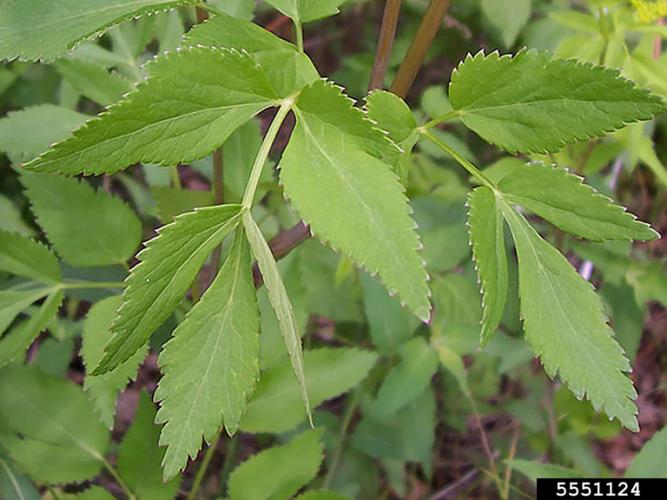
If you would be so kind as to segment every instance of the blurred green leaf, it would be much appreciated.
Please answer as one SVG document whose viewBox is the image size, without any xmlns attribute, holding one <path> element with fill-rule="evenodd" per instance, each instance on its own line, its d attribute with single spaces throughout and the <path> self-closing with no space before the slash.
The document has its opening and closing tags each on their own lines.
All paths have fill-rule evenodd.
<svg viewBox="0 0 667 500">
<path fill-rule="evenodd" d="M 246 410 L 241 426 L 242 431 L 257 433 L 261 432 L 282 433 L 291 430 L 304 420 L 305 416 L 300 398 L 299 386 L 292 373 L 288 359 L 278 363 L 262 374 L 257 389 Z M 308 396 L 313 408 L 325 401 L 345 393 L 362 382 L 377 360 L 377 355 L 373 352 L 356 349 L 338 348 L 308 350 L 304 354 L 304 371 L 307 377 Z"/>
<path fill-rule="evenodd" d="M 138 405 L 132 424 L 125 435 L 118 451 L 118 469 L 121 476 L 131 490 L 136 494 L 139 499 L 171 500 L 176 496 L 181 478 L 177 478 L 165 483 L 162 479 L 161 461 L 165 453 L 164 448 L 158 448 L 159 428 L 154 422 L 156 414 L 156 410 L 147 393 L 143 390 L 140 394 Z"/>
<path fill-rule="evenodd" d="M 25 172 L 20 179 L 26 189 L 26 194 L 31 203 L 31 208 L 43 230 L 59 255 L 69 264 L 80 267 L 125 264 L 134 254 L 140 243 L 142 235 L 142 225 L 132 210 L 120 199 L 100 190 L 95 190 L 84 181 L 58 176 L 29 173 Z"/>
<path fill-rule="evenodd" d="M 627 470 L 625 476 L 627 478 L 667 478 L 667 429 L 662 429 L 654 434 L 652 438 L 648 441 L 634 458 Z"/>
<path fill-rule="evenodd" d="M 272 499 L 279 500 L 291 498 L 300 489 L 316 476 L 323 458 L 323 448 L 321 442 L 321 431 L 316 430 L 303 433 L 294 438 L 286 444 L 267 449 L 255 455 L 243 463 L 234 470 L 229 479 L 229 496 L 231 500 L 251 499 L 256 500 Z"/>
<path fill-rule="evenodd" d="M 417 337 L 405 344 L 400 351 L 400 362 L 394 366 L 384 379 L 373 404 L 372 414 L 378 418 L 388 418 L 407 405 L 422 394 L 430 382 L 437 369 L 437 354 L 430 345 L 425 342 L 423 338 Z"/>
<path fill-rule="evenodd" d="M 121 304 L 121 296 L 112 296 L 98 302 L 90 309 L 84 322 L 83 337 L 81 353 L 86 370 L 86 377 L 84 381 L 84 388 L 90 395 L 100 419 L 109 429 L 113 428 L 117 396 L 128 384 L 132 380 L 136 378 L 138 369 L 147 353 L 147 348 L 140 349 L 129 359 L 117 367 L 114 371 L 96 376 L 91 375 L 92 370 L 96 367 L 103 357 L 104 353 L 104 348 L 111 337 L 110 328 Z"/>
<path fill-rule="evenodd" d="M 5 118 L 0 119 L 0 151 L 4 151 L 15 165 L 32 159 L 56 142 L 66 138 L 73 130 L 83 125 L 89 117 L 72 110 L 50 104 L 43 104 L 8 113 Z"/>
<path fill-rule="evenodd" d="M 71 382 L 47 376 L 35 368 L 23 366 L 12 366 L 3 370 L 0 379 L 0 419 L 10 432 L 3 437 L 3 447 L 12 459 L 35 480 L 58 484 L 83 481 L 97 475 L 102 469 L 110 433 L 100 422 L 83 390 Z"/>
</svg>

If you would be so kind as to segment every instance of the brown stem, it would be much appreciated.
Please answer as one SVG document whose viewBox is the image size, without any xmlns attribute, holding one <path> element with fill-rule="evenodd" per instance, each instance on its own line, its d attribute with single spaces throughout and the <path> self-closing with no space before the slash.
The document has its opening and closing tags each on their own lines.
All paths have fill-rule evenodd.
<svg viewBox="0 0 667 500">
<path fill-rule="evenodd" d="M 514 426 L 514 431 L 513 433 L 508 456 L 508 462 L 510 462 L 514 459 L 517 449 L 518 442 L 520 435 L 520 426 L 517 422 Z M 504 477 L 504 486 L 502 494 L 502 498 L 506 500 L 509 498 L 511 477 L 512 477 L 512 466 L 508 464 L 506 467 Z"/>
<path fill-rule="evenodd" d="M 446 500 L 458 498 L 461 498 L 461 492 L 467 489 L 475 483 L 480 478 L 481 474 L 480 470 L 476 468 L 473 468 L 466 473 L 459 479 L 447 485 L 442 489 L 433 494 L 428 500 Z M 494 451 L 494 458 L 498 458 L 500 455 L 498 451 Z"/>
<path fill-rule="evenodd" d="M 197 23 L 201 23 L 208 19 L 209 16 L 207 11 L 201 7 L 197 7 L 196 9 L 196 13 Z"/>
<path fill-rule="evenodd" d="M 395 37 L 401 6 L 401 0 L 387 0 L 385 6 L 379 37 L 377 50 L 369 84 L 369 91 L 382 87 L 383 85 L 393 44 Z"/>
<path fill-rule="evenodd" d="M 400 97 L 405 98 L 414 81 L 437 32 L 441 25 L 451 0 L 431 0 L 420 25 L 417 33 L 400 67 L 393 83 L 391 87 L 391 91 Z"/>
<path fill-rule="evenodd" d="M 309 226 L 302 221 L 288 229 L 280 233 L 268 242 L 276 261 L 282 259 L 302 243 L 311 237 Z M 263 284 L 263 279 L 256 263 L 253 266 L 253 277 L 256 288 L 260 288 Z"/>
<path fill-rule="evenodd" d="M 655 59 L 659 59 L 661 55 L 662 49 L 662 37 L 660 36 L 656 36 L 654 42 L 653 58 Z M 657 25 L 663 26 L 665 23 L 665 18 L 662 18 L 657 21 Z"/>
<path fill-rule="evenodd" d="M 224 188 L 223 165 L 222 149 L 219 148 L 213 152 L 213 176 L 212 187 L 214 198 L 214 203 L 221 206 L 224 202 Z"/>
</svg>

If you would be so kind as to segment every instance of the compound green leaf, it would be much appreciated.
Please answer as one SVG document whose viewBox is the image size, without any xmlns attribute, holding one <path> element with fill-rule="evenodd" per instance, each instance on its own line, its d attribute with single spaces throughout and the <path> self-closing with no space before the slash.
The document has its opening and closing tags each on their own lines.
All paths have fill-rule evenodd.
<svg viewBox="0 0 667 500">
<path fill-rule="evenodd" d="M 5 118 L 0 119 L 0 150 L 6 153 L 12 163 L 18 164 L 32 159 L 56 142 L 65 138 L 75 129 L 83 125 L 88 117 L 70 109 L 49 104 L 43 104 L 8 113 Z"/>
<path fill-rule="evenodd" d="M 259 376 L 259 339 L 260 319 L 252 273 L 252 263 L 249 247 L 243 230 L 239 227 L 227 260 L 210 287 L 173 333 L 173 337 L 165 346 L 159 359 L 163 375 L 154 398 L 161 404 L 156 421 L 165 424 L 160 437 L 160 444 L 168 447 L 163 462 L 165 479 L 173 477 L 185 467 L 188 457 L 195 458 L 202 444 L 202 437 L 210 444 L 223 423 L 230 435 L 236 432 L 248 399 L 252 395 Z"/>
<path fill-rule="evenodd" d="M 241 424 L 241 429 L 247 432 L 262 432 L 281 433 L 289 431 L 303 421 L 304 416 L 300 399 L 300 390 L 298 384 L 292 375 L 289 363 L 285 360 L 274 365 L 263 373 L 254 395 L 248 406 Z M 313 407 L 348 391 L 359 384 L 367 375 L 376 362 L 378 357 L 375 352 L 344 348 L 320 349 L 304 352 L 304 368 L 308 375 L 308 396 Z"/>
<path fill-rule="evenodd" d="M 273 447 L 255 455 L 243 463 L 234 470 L 229 479 L 229 496 L 231 500 L 251 499 L 255 500 L 285 500 L 291 498 L 305 485 L 316 477 L 323 459 L 323 445 L 321 441 L 321 430 L 306 432 L 295 437 L 285 445 Z"/>
<path fill-rule="evenodd" d="M 635 216 L 627 212 L 624 207 L 614 204 L 611 199 L 599 193 L 583 182 L 582 178 L 568 173 L 566 169 L 544 165 L 524 165 L 516 168 L 500 182 L 499 189 L 506 200 L 517 204 L 538 215 L 563 230 L 580 237 L 595 241 L 614 240 L 654 240 L 660 236 L 648 224 L 638 221 Z"/>
<path fill-rule="evenodd" d="M 489 142 L 511 152 L 536 153 L 555 151 L 565 144 L 597 137 L 622 127 L 628 123 L 649 119 L 665 110 L 665 105 L 658 97 L 638 88 L 631 82 L 621 78 L 617 71 L 571 60 L 554 59 L 549 53 L 523 50 L 514 56 L 501 56 L 496 52 L 486 55 L 482 52 L 466 58 L 453 73 L 449 91 L 450 101 L 465 125 Z"/>
<path fill-rule="evenodd" d="M 304 361 L 301 340 L 298 329 L 298 323 L 291 303 L 274 257 L 269 246 L 249 211 L 243 211 L 243 222 L 253 255 L 256 260 L 268 293 L 269 300 L 276 316 L 290 360 L 293 371 L 299 386 L 302 399 L 308 418 L 312 419 L 311 411 L 304 370 Z"/>
<path fill-rule="evenodd" d="M 193 28 L 185 37 L 183 44 L 187 46 L 202 46 L 241 50 L 249 53 L 266 72 L 271 74 L 271 81 L 279 97 L 288 97 L 317 79 L 319 75 L 309 58 L 298 50 L 294 45 L 285 41 L 257 24 L 231 16 L 220 14 Z"/>
<path fill-rule="evenodd" d="M 47 376 L 35 367 L 21 366 L 11 366 L 3 370 L 0 377 L 0 419 L 9 432 L 3 436 L 3 447 L 14 461 L 35 480 L 57 484 L 61 483 L 80 482 L 95 476 L 102 470 L 104 457 L 109 441 L 109 432 L 99 421 L 83 390 L 72 382 Z"/>
<path fill-rule="evenodd" d="M 46 284 L 53 284 L 62 280 L 59 262 L 46 246 L 15 234 L 0 230 L 0 270 L 9 273 L 33 279 Z"/>
<path fill-rule="evenodd" d="M 148 341 L 151 335 L 172 313 L 181 301 L 196 275 L 210 254 L 239 223 L 240 205 L 224 205 L 204 208 L 177 217 L 174 222 L 161 228 L 157 237 L 146 243 L 146 248 L 136 256 L 141 262 L 133 268 L 127 280 L 123 296 L 123 303 L 111 328 L 113 336 L 106 348 L 105 356 L 92 374 L 97 375 L 110 371 L 127 360 Z"/>
<path fill-rule="evenodd" d="M 650 440 L 646 442 L 640 451 L 634 458 L 626 472 L 625 478 L 667 478 L 667 429 L 662 429 L 654 434 Z"/>
<path fill-rule="evenodd" d="M 438 363 L 438 357 L 435 350 L 419 336 L 404 345 L 401 351 L 401 360 L 386 376 L 379 390 L 373 405 L 373 414 L 379 418 L 385 418 L 394 414 L 420 396 L 429 384 L 437 369 Z"/>
<path fill-rule="evenodd" d="M 140 349 L 129 359 L 110 372 L 97 376 L 93 376 L 88 373 L 98 365 L 104 354 L 104 348 L 110 338 L 110 328 L 118 310 L 121 304 L 121 296 L 113 296 L 102 300 L 94 305 L 89 311 L 83 326 L 83 339 L 81 353 L 87 373 L 84 383 L 84 388 L 89 394 L 100 419 L 109 429 L 113 427 L 117 396 L 137 374 L 138 369 L 147 352 L 146 348 Z"/>
<path fill-rule="evenodd" d="M 142 83 L 122 101 L 74 132 L 72 137 L 58 144 L 25 166 L 30 170 L 63 173 L 68 175 L 112 173 L 138 162 L 172 165 L 189 162 L 203 157 L 221 145 L 233 131 L 260 111 L 275 104 L 278 97 L 267 75 L 249 54 L 207 47 L 191 47 L 159 57 L 149 65 L 149 79 Z"/>
<path fill-rule="evenodd" d="M 142 224 L 130 207 L 121 200 L 102 190 L 97 191 L 84 181 L 60 176 L 29 173 L 25 172 L 21 177 L 21 181 L 26 189 L 26 194 L 31 203 L 31 207 L 39 224 L 43 229 L 52 245 L 65 262 L 71 265 L 81 267 L 123 264 L 133 256 L 141 241 L 142 231 Z"/>
<path fill-rule="evenodd" d="M 504 232 L 504 221 L 496 200 L 495 194 L 487 187 L 478 187 L 470 193 L 468 200 L 469 213 L 468 222 L 472 249 L 483 297 L 482 303 L 483 311 L 481 339 L 481 345 L 485 347 L 496 331 L 503 317 L 508 291 L 508 268 Z"/>
<path fill-rule="evenodd" d="M 339 11 L 338 7 L 343 4 L 346 0 L 267 0 L 267 2 L 284 14 L 297 22 L 308 22 L 337 14 Z"/>
<path fill-rule="evenodd" d="M 63 299 L 63 291 L 58 289 L 55 290 L 51 289 L 40 292 L 42 297 L 45 293 L 49 293 L 44 302 L 34 314 L 27 320 L 14 327 L 9 333 L 4 336 L 0 342 L 0 367 L 22 356 L 39 334 L 46 329 L 56 315 L 59 307 Z M 0 328 L 0 334 L 6 326 L 3 321 L 6 310 L 0 310 Z M 8 292 L 2 291 L 0 294 L 0 301 L 1 303 Z M 29 305 L 26 300 L 25 306 Z M 14 311 L 17 313 L 21 311 Z"/>
<path fill-rule="evenodd" d="M 391 293 L 397 293 L 403 302 L 421 319 L 426 321 L 430 315 L 429 293 L 424 263 L 418 252 L 420 244 L 403 187 L 389 166 L 379 159 L 394 151 L 394 147 L 364 116 L 337 87 L 324 81 L 319 81 L 303 90 L 296 104 L 297 124 L 282 159 L 280 178 L 290 201 L 318 237 L 345 254 L 372 274 L 377 274 Z"/>
<path fill-rule="evenodd" d="M 637 394 L 627 374 L 631 367 L 604 316 L 602 303 L 590 284 L 581 277 L 562 254 L 542 239 L 523 217 L 508 205 L 502 204 L 503 213 L 510 226 L 516 246 L 519 264 L 519 286 L 525 335 L 534 352 L 540 357 L 546 371 L 551 378 L 558 375 L 579 399 L 585 397 L 590 400 L 595 410 L 603 410 L 609 418 L 617 418 L 623 425 L 632 430 L 638 430 L 637 409 L 633 401 Z"/>
<path fill-rule="evenodd" d="M 0 5 L 0 57 L 5 59 L 38 60 L 48 61 L 65 54 L 83 40 L 98 36 L 112 26 L 141 15 L 153 13 L 182 5 L 199 3 L 197 0 L 36 0 L 28 2 L 21 0 L 5 0 Z"/>
<path fill-rule="evenodd" d="M 132 424 L 123 439 L 118 452 L 118 469 L 121 476 L 131 490 L 136 494 L 139 499 L 162 500 L 173 500 L 177 495 L 180 478 L 176 478 L 165 483 L 162 478 L 161 460 L 166 452 L 158 446 L 159 434 L 159 427 L 154 423 L 156 410 L 148 394 L 143 390 L 140 395 L 138 406 Z"/>
</svg>

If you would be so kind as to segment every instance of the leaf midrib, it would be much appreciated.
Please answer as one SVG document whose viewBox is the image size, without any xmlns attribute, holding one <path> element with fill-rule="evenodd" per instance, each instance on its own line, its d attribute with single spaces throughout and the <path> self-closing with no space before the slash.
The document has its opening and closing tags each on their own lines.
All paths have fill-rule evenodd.
<svg viewBox="0 0 667 500">
<path fill-rule="evenodd" d="M 530 238 L 530 235 L 524 225 L 524 221 L 521 221 L 513 208 L 512 208 L 503 203 L 506 214 L 511 214 L 510 217 L 514 219 L 516 227 L 520 228 L 524 236 L 533 255 L 534 260 L 538 265 L 540 273 L 549 287 L 553 297 L 560 297 L 555 290 L 549 274 L 544 267 L 540 259 Z M 623 396 L 620 403 L 616 397 L 617 393 L 614 387 L 610 382 L 609 377 L 602 377 L 608 389 L 608 393 L 614 397 L 616 410 L 623 410 Z M 575 332 L 576 329 L 572 322 L 571 318 L 566 312 L 560 299 L 554 301 L 568 325 L 571 332 Z M 605 373 L 600 368 L 595 357 L 589 357 L 595 366 L 594 370 L 598 373 Z M 588 392 L 589 387 L 584 386 L 587 397 L 592 400 L 592 395 Z M 598 346 L 593 342 L 588 344 L 600 353 Z M 575 335 L 569 336 L 575 341 L 581 338 Z M 622 373 L 616 367 L 612 368 L 619 373 Z M 618 419 L 622 418 L 619 414 L 615 412 Z M 588 350 L 583 349 L 583 352 L 588 353 Z M 602 405 L 606 407 L 604 400 Z M 560 365 L 557 370 L 560 372 Z M 605 353 L 602 351 L 603 358 Z"/>
<path fill-rule="evenodd" d="M 386 226 L 380 221 L 378 221 L 370 206 L 365 201 L 356 189 L 354 185 L 349 180 L 347 176 L 338 166 L 335 161 L 320 144 L 316 136 L 311 130 L 306 119 L 302 119 L 300 122 L 306 134 L 311 138 L 311 142 L 335 170 L 349 188 L 361 205 L 373 223 L 371 227 L 379 229 Z M 402 265 L 401 260 L 396 251 L 395 245 L 387 245 L 391 252 L 392 259 L 394 260 L 394 268 L 400 270 L 407 283 L 411 283 L 413 280 L 408 274 L 406 268 Z M 391 239 L 384 238 L 385 242 L 389 242 Z M 361 150 L 360 153 L 367 154 Z M 318 119 L 313 116 L 312 119 Z M 339 133 L 343 134 L 342 132 L 338 130 Z M 392 288 L 396 285 L 392 284 Z M 374 157 L 367 155 L 371 158 Z"/>
<path fill-rule="evenodd" d="M 233 309 L 232 302 L 235 297 L 236 292 L 239 281 L 241 263 L 242 259 L 242 252 L 240 251 L 235 263 L 234 268 L 234 277 L 229 292 L 229 297 L 222 308 L 224 312 L 217 337 L 214 343 L 213 353 L 218 352 L 220 344 L 224 336 L 225 327 L 230 317 Z M 183 422 L 183 426 L 188 425 L 192 418 L 194 411 L 198 406 L 198 401 L 202 390 L 208 380 L 209 374 L 214 363 L 216 356 L 213 354 L 209 357 L 208 363 L 199 384 L 197 386 L 196 393 L 193 398 L 187 417 Z M 176 449 L 181 450 L 185 432 L 181 432 Z"/>
<path fill-rule="evenodd" d="M 124 342 L 120 344 L 116 351 L 119 352 L 133 337 L 134 332 L 141 328 L 145 319 L 155 306 L 157 301 L 166 293 L 172 285 L 178 274 L 177 272 L 172 274 L 167 284 L 153 301 L 148 308 L 142 308 L 139 314 L 139 319 L 128 335 L 127 329 L 117 330 L 112 328 L 112 332 L 116 334 L 125 334 Z M 183 267 L 192 261 L 201 249 L 214 239 L 219 237 L 220 234 L 225 232 L 230 225 L 237 223 L 240 216 L 240 212 L 231 217 L 221 225 L 219 229 L 206 239 L 196 250 L 192 252 L 179 268 Z M 118 357 L 115 354 L 113 358 Z"/>
<path fill-rule="evenodd" d="M 636 108 L 641 104 L 654 105 L 652 102 L 640 103 L 632 101 L 622 101 L 616 100 L 612 101 L 600 100 L 590 100 L 567 98 L 561 98 L 557 99 L 543 99 L 534 101 L 522 102 L 516 102 L 507 104 L 490 106 L 476 107 L 472 107 L 474 103 L 457 109 L 457 110 L 463 117 L 467 114 L 482 114 L 483 112 L 497 110 L 505 110 L 524 107 L 538 107 L 541 105 L 547 105 L 551 103 L 562 103 L 566 102 L 574 104 L 611 105 L 630 105 Z M 487 118 L 502 120 L 502 118 L 484 116 Z M 507 119 L 503 121 L 515 121 Z"/>
<path fill-rule="evenodd" d="M 182 119 L 202 114 L 230 109 L 234 109 L 255 107 L 261 105 L 270 105 L 272 101 L 266 100 L 236 105 L 227 105 L 207 108 L 183 114 L 154 122 L 136 130 L 109 138 L 73 152 L 65 155 L 59 155 L 55 152 L 50 155 L 47 153 L 43 156 L 34 160 L 34 164 L 42 167 L 56 163 L 60 163 L 74 157 L 81 161 L 84 154 L 91 149 L 100 147 L 128 137 L 148 131 L 155 127 L 160 126 L 167 125 Z M 64 144 L 79 137 L 75 135 L 61 144 Z M 48 156 L 56 156 L 52 160 Z M 211 121 L 205 125 L 211 125 Z M 221 116 L 214 120 L 219 120 Z M 144 159 L 142 156 L 139 161 Z"/>
</svg>

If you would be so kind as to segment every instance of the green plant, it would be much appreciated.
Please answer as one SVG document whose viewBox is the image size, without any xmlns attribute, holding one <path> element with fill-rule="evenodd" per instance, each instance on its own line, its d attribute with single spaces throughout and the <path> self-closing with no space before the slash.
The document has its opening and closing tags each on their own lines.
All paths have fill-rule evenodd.
<svg viewBox="0 0 667 500">
<path fill-rule="evenodd" d="M 195 5 L 210 12 L 211 18 L 187 31 L 177 50 L 167 51 L 140 68 L 135 61 L 152 29 L 139 23 L 113 28 L 113 51 L 85 44 L 96 59 L 116 57 L 123 46 L 130 57 L 117 62 L 119 73 L 109 73 L 84 57 L 59 59 L 54 67 L 81 94 L 104 106 L 124 97 L 92 119 L 46 107 L 39 111 L 39 120 L 52 115 L 63 131 L 49 130 L 14 156 L 30 207 L 50 246 L 8 231 L 0 232 L 0 270 L 15 277 L 1 293 L 0 332 L 13 327 L 0 342 L 0 364 L 10 364 L 0 379 L 2 451 L 28 475 L 47 484 L 80 482 L 108 470 L 128 498 L 172 498 L 180 475 L 206 441 L 212 454 L 222 432 L 287 433 L 304 423 L 320 427 L 316 406 L 353 389 L 339 426 L 342 443 L 357 407 L 366 415 L 354 433 L 358 448 L 386 461 L 419 461 L 426 470 L 436 405 L 430 383 L 441 362 L 478 413 L 461 356 L 450 340 L 450 328 L 469 328 L 481 316 L 481 346 L 497 346 L 496 332 L 518 295 L 525 338 L 551 379 L 557 376 L 573 394 L 635 432 L 639 428 L 629 361 L 608 323 L 601 298 L 563 255 L 564 233 L 596 243 L 656 240 L 658 233 L 576 175 L 559 166 L 577 143 L 597 140 L 632 123 L 649 121 L 666 110 L 663 100 L 603 66 L 524 49 L 511 56 L 480 52 L 466 57 L 453 72 L 443 107 L 437 115 L 422 119 L 397 95 L 377 89 L 369 94 L 362 110 L 336 84 L 321 77 L 304 50 L 303 24 L 335 14 L 343 0 L 267 1 L 294 22 L 295 45 L 248 21 L 195 1 L 75 2 L 67 8 L 41 1 L 36 18 L 26 2 L 2 2 L 1 53 L 4 58 L 49 61 L 65 55 L 82 41 L 131 18 L 178 6 Z M 312 241 L 306 265 L 329 268 L 340 294 L 317 306 L 335 308 L 352 296 L 344 287 L 362 269 L 361 286 L 374 350 L 346 347 L 302 349 L 305 321 L 299 305 L 313 298 L 307 284 L 294 285 L 290 266 L 281 267 L 265 236 L 268 202 L 279 203 L 283 195 L 314 236 L 341 256 L 340 260 Z M 470 272 L 445 274 L 427 267 L 413 214 L 434 212 L 428 199 L 412 208 L 408 199 L 416 147 L 432 149 L 456 162 L 477 184 L 467 195 L 469 239 L 483 297 L 481 314 Z M 289 498 L 317 475 L 322 459 L 322 430 L 308 431 L 245 462 L 228 477 L 229 498 Z M 53 324 L 64 297 L 74 308 L 80 299 L 95 303 L 84 322 L 82 356 L 86 368 L 85 391 L 17 362 L 41 332 Z M 136 256 L 139 262 L 126 272 L 142 238 L 142 222 L 121 199 L 71 176 L 112 176 L 135 164 L 171 170 L 174 187 L 152 190 L 164 225 Z M 118 393 L 134 378 L 158 331 L 165 339 L 158 360 L 162 376 L 154 396 L 158 412 L 142 392 L 138 413 L 119 450 L 116 469 L 105 459 Z M 530 161 L 512 160 L 500 171 L 482 170 L 439 126 L 460 124 L 497 148 Z M 191 164 L 213 154 L 213 194 L 180 190 L 179 164 Z M 373 435 L 405 431 L 395 439 L 419 443 L 399 457 L 373 450 Z M 279 192 L 266 172 L 270 154 L 291 116 L 296 122 L 277 165 Z M 406 73 L 398 72 L 399 93 L 405 95 L 421 61 L 409 55 Z M 560 236 L 553 245 L 536 230 L 532 215 L 556 227 Z M 336 448 L 321 488 L 331 488 L 343 450 Z M 34 462 L 58 446 L 71 450 L 59 464 Z M 485 446 L 500 496 L 508 497 L 493 455 Z M 270 109 L 275 111 L 262 139 L 254 118 Z M 195 497 L 212 456 L 207 453 L 189 494 Z M 509 465 L 531 478 L 537 465 L 510 459 Z M 214 278 L 202 295 L 199 274 L 210 262 Z M 220 164 L 238 140 L 237 158 L 225 158 L 225 187 Z M 512 27 L 501 37 L 511 47 L 519 31 Z M 337 494 L 313 491 L 302 498 L 337 498 Z M 425 436 L 414 436 L 420 419 L 428 420 Z M 296 220 L 283 204 L 276 218 Z M 379 356 L 396 361 L 389 369 L 377 365 Z M 93 270 L 110 265 L 110 279 Z M 448 2 L 433 2 L 432 8 L 446 9 Z M 32 158 L 54 140 L 60 140 L 39 156 Z M 504 334 L 498 342 L 518 342 Z M 25 310 L 28 320 L 14 321 Z"/>
</svg>

